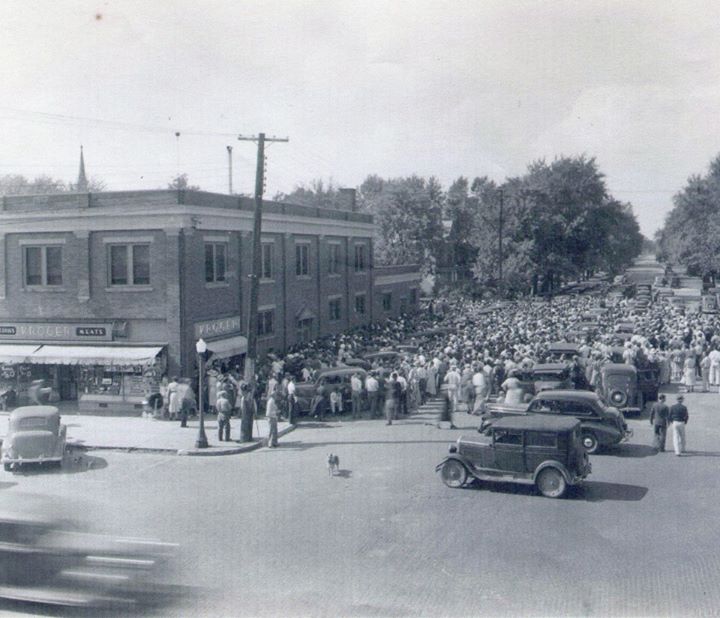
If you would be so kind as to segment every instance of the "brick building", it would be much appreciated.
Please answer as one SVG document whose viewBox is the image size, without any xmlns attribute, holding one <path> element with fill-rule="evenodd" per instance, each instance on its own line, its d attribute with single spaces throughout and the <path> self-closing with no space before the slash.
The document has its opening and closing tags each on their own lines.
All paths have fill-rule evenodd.
<svg viewBox="0 0 720 618">
<path fill-rule="evenodd" d="M 252 243 L 253 201 L 246 198 L 195 191 L 162 190 L 4 197 L 0 208 L 0 379 L 22 391 L 30 380 L 40 377 L 54 381 L 62 399 L 80 399 L 81 409 L 111 408 L 123 411 L 137 407 L 163 373 L 191 376 L 195 370 L 195 341 L 202 336 L 215 357 L 239 364 L 245 351 Z M 414 267 L 373 268 L 372 216 L 352 210 L 331 210 L 265 201 L 263 216 L 262 267 L 259 301 L 259 352 L 283 351 L 291 344 L 411 311 L 418 303 L 419 275 Z"/>
</svg>

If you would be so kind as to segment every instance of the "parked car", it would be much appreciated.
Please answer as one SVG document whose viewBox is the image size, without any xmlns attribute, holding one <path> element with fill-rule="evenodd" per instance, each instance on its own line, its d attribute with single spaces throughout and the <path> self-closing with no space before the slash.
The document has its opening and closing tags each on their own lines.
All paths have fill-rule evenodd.
<svg viewBox="0 0 720 618">
<path fill-rule="evenodd" d="M 481 430 L 498 418 L 509 416 L 522 416 L 535 414 L 574 417 L 581 421 L 582 444 L 589 453 L 594 453 L 603 448 L 616 445 L 626 440 L 632 435 L 621 412 L 616 408 L 608 405 L 595 392 L 576 390 L 548 390 L 540 393 L 528 404 L 519 406 L 500 403 L 487 403 L 486 412 L 482 415 Z"/>
<path fill-rule="evenodd" d="M 555 342 L 550 344 L 547 351 L 548 357 L 554 361 L 561 362 L 570 362 L 574 356 L 581 356 L 580 345 L 576 343 L 570 343 L 562 341 L 564 342 Z"/>
<path fill-rule="evenodd" d="M 558 498 L 564 496 L 569 486 L 580 484 L 592 470 L 588 456 L 582 446 L 580 421 L 571 418 L 535 415 L 524 417 L 512 417 L 499 419 L 488 425 L 479 436 L 463 436 L 450 446 L 448 455 L 436 468 L 445 484 L 452 488 L 462 487 L 470 480 L 534 484 L 545 497 Z"/>
<path fill-rule="evenodd" d="M 308 414 L 311 409 L 311 403 L 321 385 L 331 389 L 338 388 L 342 396 L 344 410 L 350 410 L 351 402 L 351 392 L 350 383 L 351 377 L 355 374 L 359 374 L 364 383 L 367 373 L 362 367 L 338 367 L 321 371 L 314 382 L 300 382 L 296 383 L 297 408 L 299 414 Z"/>
<path fill-rule="evenodd" d="M 601 368 L 601 378 L 598 393 L 608 404 L 617 408 L 624 414 L 640 414 L 644 408 L 646 401 L 656 400 L 659 387 L 659 370 L 649 367 L 641 372 L 642 378 L 635 366 L 623 363 L 608 363 Z M 639 386 L 642 380 L 642 388 Z"/>
<path fill-rule="evenodd" d="M 377 363 L 381 365 L 393 365 L 403 354 L 395 350 L 382 350 L 363 354 L 362 358 L 372 364 Z"/>
<path fill-rule="evenodd" d="M 24 406 L 15 409 L 9 416 L 7 435 L 3 441 L 0 453 L 0 459 L 6 471 L 18 468 L 22 465 L 30 463 L 50 463 L 61 466 L 66 444 L 66 426 L 60 423 L 60 414 L 58 408 L 51 406 Z"/>
<path fill-rule="evenodd" d="M 567 364 L 563 363 L 545 363 L 541 364 L 537 364 L 530 370 L 520 373 L 519 378 L 525 392 L 533 396 L 545 390 L 572 389 L 573 385 L 570 376 L 570 372 Z"/>
</svg>

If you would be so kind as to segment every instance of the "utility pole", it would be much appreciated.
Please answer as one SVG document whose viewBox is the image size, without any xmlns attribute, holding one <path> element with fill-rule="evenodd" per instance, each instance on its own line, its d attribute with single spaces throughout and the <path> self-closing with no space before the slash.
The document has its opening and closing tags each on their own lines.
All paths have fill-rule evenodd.
<svg viewBox="0 0 720 618">
<path fill-rule="evenodd" d="M 257 143 L 257 155 L 253 235 L 252 258 L 252 272 L 250 276 L 250 291 L 248 323 L 248 347 L 245 364 L 244 380 L 254 388 L 255 384 L 255 372 L 257 361 L 258 300 L 259 292 L 259 281 L 261 273 L 261 245 L 262 211 L 265 175 L 265 158 L 264 151 L 266 142 L 288 142 L 290 138 L 266 138 L 265 133 L 259 133 L 258 136 L 238 136 L 238 141 L 252 141 Z"/>
<path fill-rule="evenodd" d="M 228 154 L 228 172 L 229 194 L 232 195 L 233 193 L 233 180 L 232 176 L 233 172 L 232 167 L 232 155 L 233 147 L 229 145 L 226 147 Z"/>
<path fill-rule="evenodd" d="M 498 292 L 500 296 L 502 296 L 503 286 L 503 224 L 504 190 L 501 188 L 499 192 L 500 199 L 499 204 L 499 217 L 498 240 L 498 257 L 499 261 L 498 276 Z"/>
</svg>

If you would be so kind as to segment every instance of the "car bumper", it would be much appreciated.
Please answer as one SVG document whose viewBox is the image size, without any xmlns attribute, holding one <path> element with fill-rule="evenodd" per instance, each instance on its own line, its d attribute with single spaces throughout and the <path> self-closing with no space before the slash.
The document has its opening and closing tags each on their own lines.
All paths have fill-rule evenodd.
<svg viewBox="0 0 720 618">
<path fill-rule="evenodd" d="M 54 462 L 58 463 L 63 461 L 63 456 L 58 456 L 45 457 L 29 458 L 14 458 L 4 457 L 4 456 L 0 459 L 0 463 L 4 465 L 7 464 L 16 464 L 37 463 Z"/>
</svg>

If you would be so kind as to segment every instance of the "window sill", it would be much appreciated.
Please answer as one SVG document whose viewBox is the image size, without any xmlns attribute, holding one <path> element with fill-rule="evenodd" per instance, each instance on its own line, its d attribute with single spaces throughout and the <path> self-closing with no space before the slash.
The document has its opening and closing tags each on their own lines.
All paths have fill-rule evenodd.
<svg viewBox="0 0 720 618">
<path fill-rule="evenodd" d="M 311 275 L 307 274 L 309 275 L 296 275 L 297 280 L 306 280 L 308 281 L 312 279 Z"/>
<path fill-rule="evenodd" d="M 276 337 L 275 333 L 271 333 L 271 334 L 258 335 L 257 338 L 258 341 L 263 341 L 273 339 Z"/>
<path fill-rule="evenodd" d="M 118 285 L 112 286 L 105 287 L 105 292 L 115 293 L 128 292 L 136 293 L 139 292 L 151 292 L 154 288 L 151 286 L 141 285 L 143 286 L 127 285 Z"/>
<path fill-rule="evenodd" d="M 48 292 L 53 293 L 63 293 L 69 291 L 63 286 L 26 286 L 22 289 L 26 292 L 35 293 L 44 293 Z"/>
<path fill-rule="evenodd" d="M 328 276 L 328 278 L 340 278 L 341 276 L 341 274 L 339 273 L 330 273 L 326 276 Z"/>
<path fill-rule="evenodd" d="M 368 273 L 368 271 L 366 270 L 363 270 L 359 271 L 354 271 L 354 274 L 357 275 L 367 275 Z"/>
<path fill-rule="evenodd" d="M 275 283 L 275 279 L 273 278 L 262 278 L 259 280 L 260 284 L 270 284 Z"/>
<path fill-rule="evenodd" d="M 229 288 L 229 283 L 227 282 L 205 282 L 205 288 L 208 289 L 218 289 Z"/>
</svg>

